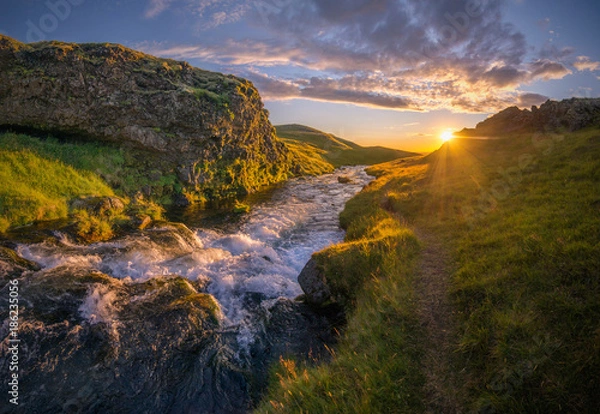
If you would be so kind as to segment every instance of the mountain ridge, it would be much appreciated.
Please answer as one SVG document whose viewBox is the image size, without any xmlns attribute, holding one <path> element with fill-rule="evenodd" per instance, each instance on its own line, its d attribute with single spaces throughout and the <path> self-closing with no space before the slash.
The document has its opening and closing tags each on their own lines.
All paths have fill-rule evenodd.
<svg viewBox="0 0 600 414">
<path fill-rule="evenodd" d="M 487 136 L 494 136 L 512 133 L 543 132 L 555 132 L 563 129 L 571 132 L 579 130 L 589 126 L 600 126 L 600 98 L 572 98 L 559 101 L 548 100 L 539 107 L 535 106 L 530 109 L 520 109 L 515 106 L 507 108 L 481 122 L 474 128 L 465 128 L 455 135 L 464 137 Z"/>
</svg>

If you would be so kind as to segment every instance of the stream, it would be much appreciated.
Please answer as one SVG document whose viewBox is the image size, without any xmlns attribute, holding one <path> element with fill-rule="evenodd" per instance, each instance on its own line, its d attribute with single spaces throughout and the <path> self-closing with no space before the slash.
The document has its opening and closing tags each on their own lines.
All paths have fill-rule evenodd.
<svg viewBox="0 0 600 414">
<path fill-rule="evenodd" d="M 346 202 L 372 180 L 361 167 L 345 167 L 325 176 L 294 179 L 272 192 L 269 198 L 254 205 L 251 211 L 232 223 L 204 226 L 202 220 L 192 220 L 188 225 L 168 224 L 133 233 L 112 241 L 84 246 L 73 243 L 65 234 L 55 233 L 55 239 L 36 244 L 20 244 L 16 250 L 21 256 L 40 265 L 42 270 L 27 273 L 21 284 L 22 300 L 25 309 L 20 331 L 30 362 L 25 370 L 37 397 L 24 405 L 42 413 L 54 411 L 93 412 L 115 408 L 114 393 L 130 396 L 125 406 L 135 412 L 159 408 L 164 412 L 243 412 L 253 407 L 266 385 L 269 365 L 281 356 L 290 354 L 302 358 L 318 355 L 324 344 L 335 341 L 327 315 L 320 315 L 293 299 L 302 294 L 297 281 L 298 275 L 313 253 L 344 239 L 338 217 Z M 69 387 L 82 388 L 65 408 Z M 338 177 L 349 177 L 350 183 L 339 183 Z M 0 333 L 6 336 L 4 325 Z"/>
</svg>

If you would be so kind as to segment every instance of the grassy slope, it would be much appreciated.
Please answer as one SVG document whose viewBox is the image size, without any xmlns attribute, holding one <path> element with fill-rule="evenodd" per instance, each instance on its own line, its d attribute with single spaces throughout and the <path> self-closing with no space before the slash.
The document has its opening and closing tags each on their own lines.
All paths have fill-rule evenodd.
<svg viewBox="0 0 600 414">
<path fill-rule="evenodd" d="M 112 196 L 116 192 L 122 196 L 149 183 L 137 170 L 128 167 L 123 152 L 117 149 L 92 143 L 64 143 L 53 138 L 41 139 L 21 134 L 5 133 L 0 135 L 0 233 L 11 227 L 23 225 L 37 221 L 67 218 L 71 214 L 80 225 L 91 227 L 88 232 L 80 228 L 80 235 L 90 241 L 100 234 L 93 234 L 96 227 L 105 229 L 101 233 L 108 237 L 113 233 L 106 231 L 110 221 L 120 217 L 91 217 L 82 211 L 69 211 L 68 204 L 73 198 L 93 196 Z M 150 201 L 128 206 L 128 213 L 132 216 L 150 216 L 156 219 L 160 217 L 161 208 Z M 160 177 L 161 184 L 170 184 L 164 177 Z"/>
<path fill-rule="evenodd" d="M 281 139 L 290 151 L 291 162 L 293 166 L 293 173 L 297 175 L 319 175 L 334 172 L 332 171 L 336 168 L 322 157 L 326 152 L 309 144 L 294 140 L 281 138 Z"/>
<path fill-rule="evenodd" d="M 146 186 L 152 187 L 153 197 L 160 201 L 166 201 L 170 198 L 167 193 L 161 200 L 163 189 L 170 187 L 172 192 L 181 190 L 174 175 L 162 176 L 159 171 L 149 169 L 143 155 L 128 152 L 113 146 L 92 142 L 62 141 L 52 137 L 42 139 L 23 134 L 6 133 L 0 135 L 0 149 L 13 150 L 29 150 L 46 159 L 59 161 L 79 170 L 91 172 L 101 177 L 112 188 L 123 194 L 132 194 Z M 148 175 L 155 175 L 156 179 L 151 179 Z"/>
<path fill-rule="evenodd" d="M 448 294 L 454 307 L 456 320 L 449 358 L 459 378 L 453 389 L 467 412 L 594 412 L 600 404 L 600 286 L 600 162 L 600 130 L 595 129 L 564 135 L 517 136 L 499 140 L 454 140 L 426 158 L 397 161 L 371 168 L 379 179 L 348 204 L 341 220 L 348 229 L 347 243 L 317 254 L 317 260 L 328 258 L 327 276 L 350 305 L 349 323 L 332 363 L 314 368 L 296 367 L 285 359 L 259 412 L 380 412 L 423 413 L 422 388 L 424 376 L 419 367 L 426 343 L 418 341 L 424 336 L 415 314 L 414 266 L 418 251 L 413 234 L 403 228 L 403 223 L 434 235 L 444 242 L 456 261 Z"/>
<path fill-rule="evenodd" d="M 359 145 L 327 133 L 308 127 L 300 125 L 282 125 L 276 127 L 278 136 L 284 139 L 288 142 L 293 141 L 315 147 L 323 151 L 319 154 L 325 161 L 331 164 L 335 167 L 339 167 L 345 165 L 371 165 L 390 161 L 396 159 L 416 155 L 416 154 L 398 150 L 381 147 L 362 147 Z"/>
<path fill-rule="evenodd" d="M 48 220 L 62 218 L 68 216 L 68 201 L 79 196 L 108 196 L 113 195 L 112 189 L 94 173 L 77 169 L 58 160 L 45 158 L 38 153 L 29 149 L 17 148 L 10 143 L 18 137 L 11 134 L 7 134 L 0 137 L 0 191 L 0 232 L 11 226 L 23 225 L 38 220 Z"/>
</svg>

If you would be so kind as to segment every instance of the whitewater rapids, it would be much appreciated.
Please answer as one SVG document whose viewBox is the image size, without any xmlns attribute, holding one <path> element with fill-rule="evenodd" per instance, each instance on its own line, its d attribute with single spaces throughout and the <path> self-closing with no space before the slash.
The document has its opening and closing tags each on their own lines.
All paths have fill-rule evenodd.
<svg viewBox="0 0 600 414">
<path fill-rule="evenodd" d="M 294 298 L 302 293 L 297 281 L 298 274 L 314 252 L 343 240 L 344 232 L 340 229 L 338 217 L 346 202 L 372 180 L 361 167 L 346 167 L 328 175 L 291 180 L 273 194 L 271 199 L 258 205 L 243 219 L 235 231 L 223 231 L 207 228 L 192 228 L 193 237 L 182 237 L 177 233 L 166 243 L 157 242 L 155 238 L 142 234 L 130 235 L 115 241 L 84 246 L 74 244 L 65 237 L 61 237 L 61 243 L 46 243 L 19 246 L 18 251 L 23 257 L 41 264 L 45 271 L 61 266 L 94 269 L 113 277 L 135 282 L 163 276 L 179 275 L 192 280 L 203 280 L 207 282 L 207 291 L 215 297 L 221 308 L 224 326 L 239 325 L 249 317 L 245 298 L 247 294 L 260 294 L 263 299 Z M 350 183 L 340 183 L 338 177 L 350 178 Z M 88 310 L 83 309 L 84 314 L 91 314 Z"/>
</svg>

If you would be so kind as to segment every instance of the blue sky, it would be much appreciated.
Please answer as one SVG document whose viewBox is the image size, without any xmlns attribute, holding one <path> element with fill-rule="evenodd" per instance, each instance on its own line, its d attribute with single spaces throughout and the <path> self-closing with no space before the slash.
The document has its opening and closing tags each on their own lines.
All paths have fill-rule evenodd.
<svg viewBox="0 0 600 414">
<path fill-rule="evenodd" d="M 52 39 L 70 42 L 114 42 L 161 56 L 190 61 L 191 65 L 250 78 L 259 88 L 274 124 L 301 123 L 324 130 L 365 145 L 383 145 L 411 150 L 427 151 L 440 145 L 439 135 L 444 130 L 473 126 L 490 114 L 513 104 L 522 107 L 538 105 L 548 99 L 561 99 L 573 96 L 600 97 L 600 3 L 596 0 L 549 1 L 535 0 L 110 0 L 3 0 L 0 16 L 0 32 L 26 42 Z"/>
</svg>

